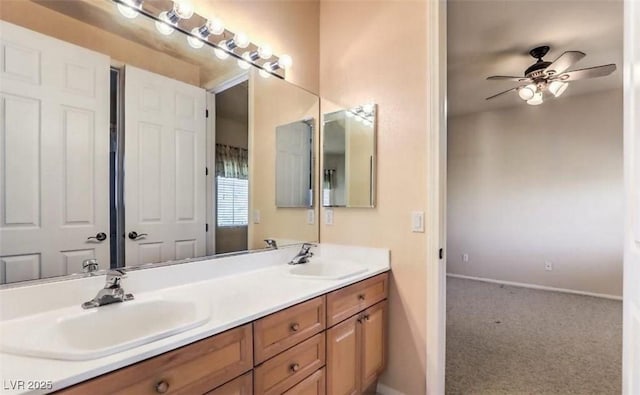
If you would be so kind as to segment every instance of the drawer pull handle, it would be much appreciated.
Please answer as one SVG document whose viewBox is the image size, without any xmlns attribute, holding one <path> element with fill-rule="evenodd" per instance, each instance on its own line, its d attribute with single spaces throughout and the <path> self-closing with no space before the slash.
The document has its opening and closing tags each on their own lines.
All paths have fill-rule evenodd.
<svg viewBox="0 0 640 395">
<path fill-rule="evenodd" d="M 290 330 L 293 332 L 297 332 L 300 328 L 300 325 L 297 323 L 292 323 L 290 326 Z"/>
<path fill-rule="evenodd" d="M 166 393 L 169 389 L 169 384 L 167 381 L 163 380 L 162 380 L 158 382 L 155 387 L 157 393 Z"/>
<path fill-rule="evenodd" d="M 298 363 L 294 363 L 290 365 L 290 369 L 292 372 L 296 372 L 299 371 L 300 367 Z"/>
<path fill-rule="evenodd" d="M 363 294 L 359 294 L 358 296 L 358 300 L 363 301 L 365 300 L 365 295 Z"/>
</svg>

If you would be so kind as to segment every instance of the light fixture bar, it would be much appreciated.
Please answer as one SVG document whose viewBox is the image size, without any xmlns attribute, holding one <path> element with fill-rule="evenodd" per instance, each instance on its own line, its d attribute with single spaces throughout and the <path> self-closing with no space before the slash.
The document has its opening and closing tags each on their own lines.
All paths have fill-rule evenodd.
<svg viewBox="0 0 640 395">
<path fill-rule="evenodd" d="M 108 0 L 118 5 L 118 9 L 131 9 L 132 13 L 125 17 L 134 18 L 138 14 L 142 14 L 156 22 L 165 24 L 170 21 L 170 27 L 185 34 L 190 42 L 197 40 L 213 48 L 217 56 L 222 53 L 235 58 L 239 61 L 252 65 L 260 70 L 260 74 L 267 73 L 281 79 L 285 79 L 284 69 L 291 65 L 291 58 L 286 54 L 279 57 L 272 55 L 271 50 L 268 46 L 259 46 L 253 43 L 242 33 L 235 33 L 221 27 L 220 34 L 215 34 L 206 23 L 190 30 L 181 26 L 179 22 L 197 17 L 207 22 L 209 20 L 190 9 L 185 16 L 177 12 L 179 2 L 174 2 L 174 7 L 168 11 L 164 11 L 165 19 L 146 8 L 143 0 Z M 248 51 L 251 56 L 246 56 L 247 50 L 240 54 L 233 51 L 237 48 L 243 49 L 253 47 L 257 49 Z M 218 42 L 213 42 L 208 39 L 214 35 L 221 36 L 222 40 Z M 254 58 L 254 52 L 259 56 Z M 264 63 L 258 63 L 261 59 Z"/>
</svg>

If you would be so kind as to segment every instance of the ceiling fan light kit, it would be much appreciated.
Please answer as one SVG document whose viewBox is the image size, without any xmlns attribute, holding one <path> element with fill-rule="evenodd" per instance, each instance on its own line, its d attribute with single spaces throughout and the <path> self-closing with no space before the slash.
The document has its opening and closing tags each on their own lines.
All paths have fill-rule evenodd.
<svg viewBox="0 0 640 395">
<path fill-rule="evenodd" d="M 532 49 L 529 54 L 536 59 L 535 63 L 526 69 L 523 77 L 509 76 L 491 76 L 486 80 L 500 80 L 515 81 L 522 84 L 518 86 L 489 97 L 486 100 L 495 98 L 509 92 L 516 91 L 521 99 L 532 105 L 541 105 L 544 101 L 544 93 L 547 91 L 555 97 L 561 96 L 569 86 L 569 82 L 585 79 L 606 76 L 616 71 L 616 64 L 611 64 L 570 71 L 566 71 L 580 60 L 586 56 L 582 51 L 569 51 L 565 52 L 553 62 L 544 61 L 543 57 L 550 51 L 550 46 L 541 46 Z"/>
</svg>

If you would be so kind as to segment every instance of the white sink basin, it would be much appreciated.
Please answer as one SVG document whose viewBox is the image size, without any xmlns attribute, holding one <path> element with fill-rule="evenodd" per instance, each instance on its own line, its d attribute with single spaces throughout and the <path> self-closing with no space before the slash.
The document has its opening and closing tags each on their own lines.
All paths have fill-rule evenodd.
<svg viewBox="0 0 640 395">
<path fill-rule="evenodd" d="M 161 339 L 201 325 L 210 320 L 211 312 L 209 303 L 193 300 L 177 300 L 159 297 L 150 297 L 145 299 L 128 301 L 86 310 L 79 308 L 68 308 L 18 319 L 10 320 L 0 323 L 0 351 L 20 355 L 63 360 L 88 360 L 102 357 Z"/>
<path fill-rule="evenodd" d="M 363 273 L 368 270 L 366 267 L 349 260 L 312 258 L 308 263 L 290 266 L 288 270 L 288 274 L 293 277 L 312 279 L 335 280 L 343 279 Z"/>
</svg>

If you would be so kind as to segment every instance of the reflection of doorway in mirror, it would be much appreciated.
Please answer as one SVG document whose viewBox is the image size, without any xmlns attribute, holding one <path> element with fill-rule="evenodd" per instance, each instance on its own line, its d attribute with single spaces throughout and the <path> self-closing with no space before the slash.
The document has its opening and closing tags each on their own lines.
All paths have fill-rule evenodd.
<svg viewBox="0 0 640 395">
<path fill-rule="evenodd" d="M 249 181 L 248 160 L 249 156 L 248 145 L 248 81 L 246 80 L 215 94 L 215 159 L 209 163 L 215 163 L 215 254 L 248 250 Z"/>
</svg>

